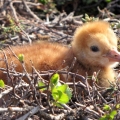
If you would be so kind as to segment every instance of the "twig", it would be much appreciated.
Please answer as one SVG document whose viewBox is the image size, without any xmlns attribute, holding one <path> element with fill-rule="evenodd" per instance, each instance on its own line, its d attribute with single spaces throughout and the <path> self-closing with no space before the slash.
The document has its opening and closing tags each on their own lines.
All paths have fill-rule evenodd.
<svg viewBox="0 0 120 120">
<path fill-rule="evenodd" d="M 23 3 L 28 13 L 32 16 L 37 20 L 40 22 L 44 22 L 38 17 L 36 17 L 38 16 L 34 14 L 30 9 L 27 4 L 24 0 L 22 0 Z"/>
<path fill-rule="evenodd" d="M 82 109 L 86 110 L 87 112 L 92 114 L 98 118 L 100 117 L 99 113 L 98 113 L 95 111 L 91 109 L 89 108 L 91 107 L 86 107 L 86 106 L 79 103 L 75 102 L 76 105 L 82 107 Z"/>
</svg>

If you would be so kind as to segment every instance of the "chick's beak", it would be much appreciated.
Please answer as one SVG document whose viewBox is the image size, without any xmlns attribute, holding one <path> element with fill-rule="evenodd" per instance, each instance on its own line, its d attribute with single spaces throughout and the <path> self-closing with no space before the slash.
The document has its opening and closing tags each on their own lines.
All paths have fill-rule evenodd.
<svg viewBox="0 0 120 120">
<path fill-rule="evenodd" d="M 113 49 L 109 51 L 106 55 L 106 57 L 110 60 L 108 61 L 120 62 L 120 52 L 116 51 L 118 50 Z"/>
</svg>

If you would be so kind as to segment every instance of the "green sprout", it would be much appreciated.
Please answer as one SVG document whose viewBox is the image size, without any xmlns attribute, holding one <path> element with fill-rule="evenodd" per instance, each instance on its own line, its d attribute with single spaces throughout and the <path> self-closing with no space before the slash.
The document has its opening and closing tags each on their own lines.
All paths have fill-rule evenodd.
<svg viewBox="0 0 120 120">
<path fill-rule="evenodd" d="M 52 102 L 54 106 L 62 107 L 62 104 L 64 104 L 68 103 L 72 96 L 72 94 L 71 90 L 68 86 L 67 84 L 61 84 L 59 80 L 60 78 L 59 74 L 55 73 L 57 74 L 53 74 L 50 80 L 49 89 L 49 90 L 51 93 L 53 100 Z M 45 84 L 41 82 L 39 82 L 38 85 L 40 87 L 45 86 Z M 45 88 L 43 89 L 42 90 L 42 91 L 46 89 Z"/>
<path fill-rule="evenodd" d="M 58 75 L 57 73 L 53 75 L 50 80 L 50 85 L 52 96 L 54 100 L 54 103 L 53 103 L 55 106 L 62 107 L 61 104 L 65 104 L 68 103 L 72 96 L 72 94 L 71 90 L 68 86 L 67 84 L 61 84 L 59 81 L 59 73 Z"/>
<path fill-rule="evenodd" d="M 22 62 L 24 61 L 24 55 L 23 54 L 19 54 L 18 57 L 19 61 Z"/>
<path fill-rule="evenodd" d="M 117 115 L 117 111 L 120 110 L 120 104 L 117 104 L 113 110 L 109 105 L 104 105 L 103 109 L 106 111 L 106 114 L 102 116 L 99 120 L 114 120 L 115 116 Z"/>
<path fill-rule="evenodd" d="M 0 88 L 5 88 L 5 84 L 3 80 L 1 78 L 0 80 Z"/>
</svg>

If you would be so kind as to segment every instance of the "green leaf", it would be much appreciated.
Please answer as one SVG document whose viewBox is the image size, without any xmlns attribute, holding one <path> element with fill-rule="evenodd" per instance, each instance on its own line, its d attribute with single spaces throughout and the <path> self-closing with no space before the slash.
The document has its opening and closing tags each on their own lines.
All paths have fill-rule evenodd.
<svg viewBox="0 0 120 120">
<path fill-rule="evenodd" d="M 107 120 L 109 119 L 105 116 L 107 115 L 102 116 L 99 120 Z"/>
<path fill-rule="evenodd" d="M 55 74 L 52 76 L 50 81 L 54 84 L 58 84 L 57 83 L 59 79 L 59 74 L 55 73 L 57 74 Z"/>
<path fill-rule="evenodd" d="M 53 99 L 58 103 L 62 103 L 60 104 L 64 103 L 64 104 L 69 102 L 69 98 L 68 98 L 67 94 L 64 93 L 58 90 L 57 91 L 52 93 Z"/>
<path fill-rule="evenodd" d="M 116 109 L 120 109 L 120 104 L 117 104 L 116 107 Z"/>
<path fill-rule="evenodd" d="M 62 92 L 66 92 L 67 86 L 68 88 L 67 84 L 63 84 L 65 85 L 58 86 L 57 89 L 58 90 Z"/>
<path fill-rule="evenodd" d="M 5 88 L 5 84 L 3 80 L 0 80 L 0 86 L 1 88 Z"/>
<path fill-rule="evenodd" d="M 67 86 L 66 93 L 68 96 L 70 100 L 72 96 L 72 90 L 68 87 L 70 86 Z"/>
<path fill-rule="evenodd" d="M 62 93 L 59 100 L 59 103 L 63 103 L 64 104 L 69 102 L 69 98 L 67 94 L 63 93 Z M 59 92 L 61 92 L 60 90 Z"/>
<path fill-rule="evenodd" d="M 117 113 L 116 109 L 115 111 L 114 109 L 110 114 L 110 118 L 112 118 L 112 120 Z"/>
<path fill-rule="evenodd" d="M 54 88 L 54 92 L 52 92 L 52 96 L 55 101 L 59 101 L 60 98 L 62 94 L 62 92 L 57 90 L 57 89 Z"/>
<path fill-rule="evenodd" d="M 68 96 L 69 99 L 71 99 L 72 95 L 72 91 L 71 90 L 67 84 L 66 84 L 59 86 L 55 88 L 55 86 L 52 90 L 52 92 L 57 92 L 58 90 L 64 93 Z"/>
<path fill-rule="evenodd" d="M 23 54 L 19 54 L 18 57 L 19 61 L 22 62 L 24 61 L 24 55 Z"/>
<path fill-rule="evenodd" d="M 107 111 L 108 111 L 112 108 L 108 105 L 104 105 L 103 109 Z"/>
<path fill-rule="evenodd" d="M 50 86 L 52 90 L 53 88 L 61 85 L 61 83 L 59 81 L 59 73 L 58 75 L 57 73 L 53 75 L 50 80 Z"/>
<path fill-rule="evenodd" d="M 46 85 L 41 81 L 38 82 L 38 87 L 42 87 Z M 46 88 L 41 88 L 43 89 L 39 89 L 42 91 L 46 90 Z"/>
<path fill-rule="evenodd" d="M 57 87 L 55 87 L 52 89 L 52 93 L 54 96 L 54 100 L 56 100 L 60 102 L 60 104 L 62 100 L 65 101 L 64 99 L 65 96 L 66 101 L 68 102 L 71 98 L 72 97 L 72 93 L 70 89 L 67 84 L 65 84 Z M 64 94 L 64 97 L 61 97 L 63 96 Z M 65 102 L 65 103 L 66 103 L 66 102 Z"/>
</svg>

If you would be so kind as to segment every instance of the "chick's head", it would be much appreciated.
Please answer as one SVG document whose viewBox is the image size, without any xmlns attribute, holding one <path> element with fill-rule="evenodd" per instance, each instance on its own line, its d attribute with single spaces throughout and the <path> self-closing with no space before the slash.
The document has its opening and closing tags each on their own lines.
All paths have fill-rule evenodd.
<svg viewBox="0 0 120 120">
<path fill-rule="evenodd" d="M 115 66 L 120 60 L 120 54 L 117 50 L 117 39 L 115 34 L 107 22 L 99 21 L 95 22 L 93 22 L 87 23 L 81 27 L 77 28 L 77 29 L 74 35 L 74 39 L 72 43 L 72 46 L 74 54 L 77 58 L 80 63 L 91 66 L 97 66 L 102 67 L 111 66 Z"/>
</svg>

